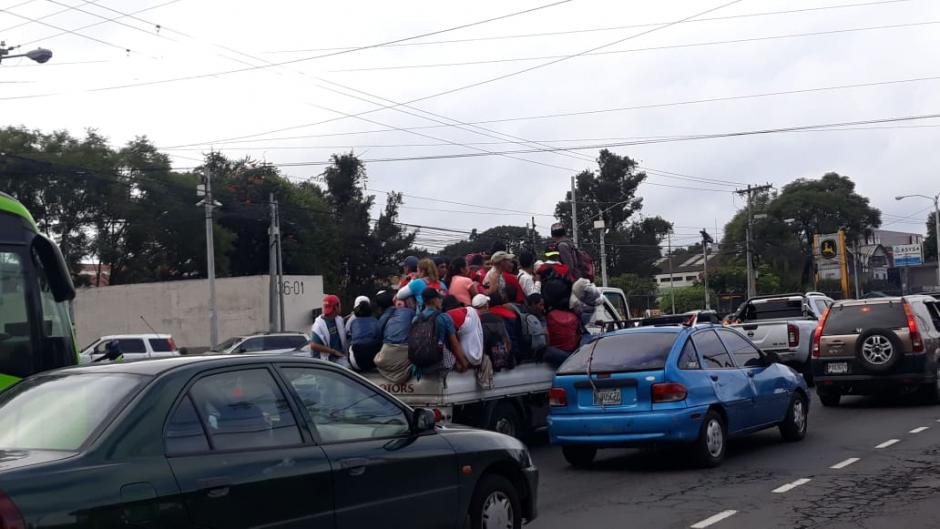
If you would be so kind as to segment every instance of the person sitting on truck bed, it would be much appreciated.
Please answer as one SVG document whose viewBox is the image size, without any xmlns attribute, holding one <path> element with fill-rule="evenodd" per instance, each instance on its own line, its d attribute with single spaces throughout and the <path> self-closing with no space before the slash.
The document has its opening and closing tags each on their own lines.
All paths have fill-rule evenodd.
<svg viewBox="0 0 940 529">
<path fill-rule="evenodd" d="M 458 257 L 451 262 L 449 270 L 451 274 L 449 281 L 448 294 L 454 296 L 463 306 L 470 306 L 473 298 L 477 293 L 473 280 L 469 277 L 470 272 L 464 257 Z"/>
<path fill-rule="evenodd" d="M 478 311 L 483 329 L 484 339 L 484 351 L 492 361 L 494 370 L 511 369 L 514 365 L 514 358 L 511 353 L 512 345 L 504 319 L 499 315 L 491 312 L 491 302 L 495 307 L 503 303 L 496 294 L 492 298 L 482 294 L 479 294 L 473 298 L 473 308 Z"/>
<path fill-rule="evenodd" d="M 535 293 L 539 293 L 541 285 L 535 278 L 535 257 L 532 251 L 527 249 L 520 252 L 519 257 L 519 266 L 518 279 L 524 295 L 528 296 Z"/>
<path fill-rule="evenodd" d="M 442 256 L 437 256 L 432 259 L 436 266 L 438 270 L 438 277 L 443 287 L 444 291 L 446 291 L 448 287 L 447 279 L 449 268 L 449 261 L 446 257 Z"/>
<path fill-rule="evenodd" d="M 416 300 L 419 311 L 424 308 L 423 291 L 427 288 L 432 288 L 438 291 L 442 296 L 446 293 L 446 289 L 440 281 L 438 275 L 438 268 L 431 259 L 426 258 L 419 261 L 417 274 L 415 279 L 399 290 L 396 296 L 398 299 L 403 300 L 413 296 Z"/>
<path fill-rule="evenodd" d="M 398 286 L 399 289 L 405 286 L 416 277 L 417 268 L 419 261 L 418 257 L 414 256 L 407 256 L 400 264 L 403 270 L 400 282 Z"/>
<path fill-rule="evenodd" d="M 496 293 L 503 295 L 506 293 L 504 289 L 508 286 L 514 286 L 512 297 L 503 298 L 509 302 L 524 303 L 524 294 L 517 275 L 513 272 L 515 256 L 502 250 L 493 254 L 491 260 L 493 267 L 486 276 L 484 285 L 486 294 L 491 296 Z"/>
<path fill-rule="evenodd" d="M 423 291 L 422 296 L 426 305 L 413 320 L 412 326 L 420 319 L 425 320 L 429 318 L 436 318 L 437 341 L 444 346 L 444 352 L 442 365 L 446 369 L 456 369 L 459 373 L 464 371 L 470 366 L 457 335 L 456 327 L 451 317 L 442 310 L 443 297 L 436 288 L 428 287 Z"/>
<path fill-rule="evenodd" d="M 572 293 L 570 298 L 569 305 L 573 312 L 579 314 L 582 325 L 586 326 L 590 324 L 598 306 L 603 304 L 604 297 L 601 291 L 591 282 L 585 278 L 581 278 L 574 282 L 572 286 Z"/>
<path fill-rule="evenodd" d="M 379 328 L 382 334 L 383 344 L 375 358 L 375 365 L 380 374 L 393 383 L 405 383 L 411 376 L 411 363 L 408 357 L 408 339 L 415 314 L 415 299 L 411 297 L 403 301 L 406 306 L 394 306 L 386 308 L 379 321 Z"/>
<path fill-rule="evenodd" d="M 549 340 L 549 344 L 543 356 L 543 360 L 557 369 L 579 346 L 583 328 L 577 315 L 570 311 L 556 309 L 549 312 L 547 316 L 547 328 Z"/>
<path fill-rule="evenodd" d="M 347 356 L 347 343 L 343 319 L 340 314 L 341 306 L 340 299 L 334 295 L 326 295 L 323 299 L 322 312 L 315 320 L 311 328 L 311 340 L 310 345 L 312 356 L 337 363 L 345 367 L 349 367 Z"/>
<path fill-rule="evenodd" d="M 349 360 L 354 369 L 365 372 L 375 368 L 374 359 L 382 345 L 382 338 L 377 319 L 374 317 L 371 302 L 367 297 L 362 296 L 358 299 L 352 315 L 356 317 L 349 322 L 350 336 Z"/>
<path fill-rule="evenodd" d="M 504 301 L 516 298 L 516 287 L 512 285 L 506 285 L 499 294 L 491 297 L 489 313 L 501 316 L 510 340 L 510 351 L 517 365 L 523 356 L 523 349 L 522 344 L 523 340 L 521 322 L 519 315 L 515 309 L 520 306 L 513 307 L 510 303 Z"/>
</svg>

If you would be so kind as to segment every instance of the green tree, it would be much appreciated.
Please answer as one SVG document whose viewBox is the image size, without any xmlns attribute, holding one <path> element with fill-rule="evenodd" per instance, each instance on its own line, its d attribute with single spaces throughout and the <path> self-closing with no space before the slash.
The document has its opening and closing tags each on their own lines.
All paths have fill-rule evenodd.
<svg viewBox="0 0 940 529">
<path fill-rule="evenodd" d="M 631 222 L 631 218 L 642 210 L 642 198 L 637 196 L 637 188 L 646 178 L 646 173 L 638 170 L 636 162 L 627 156 L 620 156 L 605 149 L 599 152 L 597 171 L 583 171 L 576 176 L 578 223 L 577 229 L 580 245 L 594 256 L 596 261 L 599 257 L 599 234 L 592 224 L 597 220 L 604 220 L 606 227 L 605 241 L 609 275 L 616 275 L 629 272 L 647 275 L 653 272 L 652 264 L 662 255 L 659 246 L 673 226 L 659 217 L 644 218 L 638 222 Z M 571 194 L 569 190 L 564 199 L 556 204 L 555 216 L 568 227 L 572 227 L 571 204 Z"/>
<path fill-rule="evenodd" d="M 813 242 L 815 234 L 833 233 L 840 229 L 845 229 L 847 241 L 855 240 L 881 224 L 880 211 L 870 206 L 869 199 L 855 192 L 855 185 L 850 178 L 836 173 L 828 173 L 819 179 L 798 179 L 783 187 L 779 195 L 772 200 L 767 209 L 768 213 L 775 218 L 777 222 L 787 222 L 791 232 L 797 237 L 799 250 L 803 258 L 801 281 L 803 285 L 809 284 L 812 276 Z"/>
<path fill-rule="evenodd" d="M 385 207 L 375 224 L 372 234 L 373 253 L 375 257 L 374 274 L 374 283 L 368 294 L 374 293 L 376 287 L 381 286 L 385 279 L 395 274 L 399 269 L 399 264 L 409 253 L 416 237 L 416 232 L 408 230 L 397 222 L 399 212 L 398 211 L 403 202 L 403 197 L 401 193 L 390 192 L 387 196 Z"/>
<path fill-rule="evenodd" d="M 703 285 L 696 285 L 689 287 L 675 288 L 675 294 L 676 313 L 680 313 L 695 310 L 703 310 L 705 307 L 705 289 Z M 709 288 L 711 305 L 716 307 L 718 300 L 716 293 Z M 671 304 L 671 302 L 664 299 L 664 303 Z M 664 296 L 671 295 L 667 292 L 663 292 Z"/>
<path fill-rule="evenodd" d="M 628 298 L 628 302 L 632 311 L 641 311 L 656 308 L 657 304 L 658 290 L 658 286 L 654 278 L 631 273 L 627 273 L 609 278 L 609 286 L 616 288 L 620 288 Z"/>
</svg>

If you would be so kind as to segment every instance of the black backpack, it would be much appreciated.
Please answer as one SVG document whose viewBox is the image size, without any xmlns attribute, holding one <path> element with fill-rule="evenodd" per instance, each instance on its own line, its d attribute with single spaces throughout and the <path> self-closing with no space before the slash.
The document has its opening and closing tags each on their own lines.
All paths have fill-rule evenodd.
<svg viewBox="0 0 940 529">
<path fill-rule="evenodd" d="M 570 298 L 573 285 L 571 279 L 559 273 L 550 265 L 544 265 L 539 271 L 541 279 L 541 292 L 548 310 L 556 309 L 567 310 L 569 307 Z"/>
<path fill-rule="evenodd" d="M 437 332 L 437 311 L 429 316 L 419 316 L 416 322 L 414 322 L 409 333 L 408 342 L 408 357 L 410 362 L 419 369 L 429 367 L 441 363 L 443 359 L 443 344 L 438 341 Z"/>
<path fill-rule="evenodd" d="M 490 358 L 492 362 L 494 371 L 513 369 L 516 365 L 515 358 L 510 350 L 506 348 L 503 338 L 508 336 L 506 325 L 502 318 L 493 314 L 481 315 L 481 323 L 483 328 L 484 338 L 484 351 Z"/>
</svg>

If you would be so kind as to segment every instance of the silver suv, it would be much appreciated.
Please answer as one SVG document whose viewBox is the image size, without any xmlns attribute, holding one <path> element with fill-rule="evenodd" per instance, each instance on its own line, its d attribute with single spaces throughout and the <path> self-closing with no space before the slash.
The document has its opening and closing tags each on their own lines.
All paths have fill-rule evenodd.
<svg viewBox="0 0 940 529">
<path fill-rule="evenodd" d="M 275 354 L 290 352 L 307 344 L 309 340 L 305 334 L 292 332 L 285 333 L 260 333 L 251 335 L 235 336 L 225 341 L 210 351 L 210 353 L 225 354 L 268 353 Z"/>
</svg>

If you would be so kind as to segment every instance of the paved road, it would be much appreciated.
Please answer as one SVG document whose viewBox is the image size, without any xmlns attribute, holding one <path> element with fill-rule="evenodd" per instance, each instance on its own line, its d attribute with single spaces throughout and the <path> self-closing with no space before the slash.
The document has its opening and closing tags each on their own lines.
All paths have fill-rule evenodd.
<svg viewBox="0 0 940 529">
<path fill-rule="evenodd" d="M 580 470 L 568 466 L 558 449 L 543 443 L 532 446 L 533 458 L 541 470 L 540 518 L 530 526 L 534 529 L 678 528 L 707 527 L 718 529 L 786 528 L 867 529 L 940 526 L 940 406 L 926 406 L 904 398 L 845 397 L 840 408 L 825 408 L 813 397 L 808 435 L 801 443 L 783 443 L 776 428 L 731 443 L 724 465 L 715 469 L 691 469 L 679 454 L 669 451 L 615 450 L 601 451 L 593 468 Z M 717 515 L 728 516 L 707 526 Z"/>
</svg>

